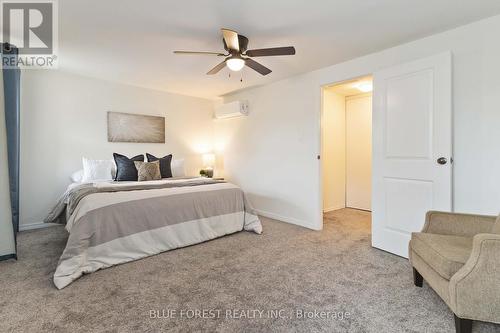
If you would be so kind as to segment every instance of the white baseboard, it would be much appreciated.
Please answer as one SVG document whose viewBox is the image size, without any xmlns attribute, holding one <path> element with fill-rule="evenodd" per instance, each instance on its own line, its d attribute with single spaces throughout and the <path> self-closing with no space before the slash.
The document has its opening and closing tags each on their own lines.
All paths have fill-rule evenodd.
<svg viewBox="0 0 500 333">
<path fill-rule="evenodd" d="M 346 206 L 344 205 L 341 205 L 332 207 L 326 208 L 324 208 L 323 211 L 325 213 L 341 209 L 346 208 Z"/>
<path fill-rule="evenodd" d="M 310 224 L 305 221 L 273 213 L 257 209 L 253 209 L 257 212 L 258 215 L 272 219 L 292 224 L 300 226 L 306 228 L 314 230 L 319 230 L 319 229 L 311 227 Z"/>
<path fill-rule="evenodd" d="M 50 223 L 37 222 L 39 223 L 24 224 L 20 224 L 19 227 L 19 231 L 23 231 L 39 229 L 54 226 L 58 224 Z"/>
</svg>

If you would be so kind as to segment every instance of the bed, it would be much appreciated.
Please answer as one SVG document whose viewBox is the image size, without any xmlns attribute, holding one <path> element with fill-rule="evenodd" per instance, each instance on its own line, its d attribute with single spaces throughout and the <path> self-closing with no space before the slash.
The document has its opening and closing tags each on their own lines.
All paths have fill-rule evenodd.
<svg viewBox="0 0 500 333">
<path fill-rule="evenodd" d="M 139 182 L 102 182 L 71 185 L 44 221 L 51 223 L 64 221 L 69 234 L 68 241 L 55 271 L 53 280 L 56 287 L 62 289 L 83 275 L 111 266 L 135 260 L 170 250 L 199 243 L 243 230 L 261 233 L 262 227 L 259 218 L 253 211 L 243 191 L 234 184 L 205 178 L 189 178 Z"/>
</svg>

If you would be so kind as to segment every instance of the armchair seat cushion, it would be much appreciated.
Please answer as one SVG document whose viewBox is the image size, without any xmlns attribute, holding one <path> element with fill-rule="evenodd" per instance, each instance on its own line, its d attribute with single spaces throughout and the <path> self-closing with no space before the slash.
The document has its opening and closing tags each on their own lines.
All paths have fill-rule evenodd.
<svg viewBox="0 0 500 333">
<path fill-rule="evenodd" d="M 496 220 L 492 228 L 492 231 L 491 232 L 496 234 L 500 234 L 500 215 L 499 215 Z"/>
<path fill-rule="evenodd" d="M 435 234 L 425 233 L 413 233 L 410 243 L 410 248 L 417 254 L 442 277 L 448 280 L 464 265 L 469 258 L 472 250 L 473 238 L 469 237 L 455 236 Z"/>
</svg>

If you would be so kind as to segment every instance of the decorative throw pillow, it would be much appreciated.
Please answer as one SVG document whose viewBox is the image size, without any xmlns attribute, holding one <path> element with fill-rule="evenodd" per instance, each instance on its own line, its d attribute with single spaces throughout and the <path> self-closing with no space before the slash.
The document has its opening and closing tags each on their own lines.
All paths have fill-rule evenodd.
<svg viewBox="0 0 500 333">
<path fill-rule="evenodd" d="M 142 181 L 159 180 L 163 177 L 161 177 L 160 168 L 160 161 L 148 162 L 143 162 L 135 161 L 134 163 L 138 173 L 138 181 Z"/>
<path fill-rule="evenodd" d="M 158 158 L 153 155 L 146 153 L 147 158 L 148 162 L 159 161 L 160 167 L 161 177 L 164 178 L 171 178 L 172 176 L 171 164 L 172 158 L 172 154 L 167 155 L 161 158 Z"/>
<path fill-rule="evenodd" d="M 138 173 L 134 163 L 136 161 L 144 162 L 144 157 L 142 154 L 129 158 L 121 154 L 113 153 L 113 156 L 116 164 L 117 170 L 116 172 L 115 181 L 138 181 Z"/>
</svg>

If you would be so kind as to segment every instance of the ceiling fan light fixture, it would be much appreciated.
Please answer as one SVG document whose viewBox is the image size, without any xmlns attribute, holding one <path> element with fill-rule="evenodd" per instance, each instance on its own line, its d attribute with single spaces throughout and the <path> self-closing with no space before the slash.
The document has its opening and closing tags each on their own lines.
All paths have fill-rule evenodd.
<svg viewBox="0 0 500 333">
<path fill-rule="evenodd" d="M 214 55 L 222 57 L 222 56 L 226 58 L 205 74 L 210 75 L 214 75 L 220 72 L 224 67 L 228 67 L 232 71 L 241 71 L 245 66 L 252 70 L 253 70 L 264 76 L 269 74 L 273 71 L 251 58 L 256 57 L 280 56 L 289 55 L 295 55 L 296 52 L 293 46 L 267 48 L 259 49 L 248 49 L 248 45 L 249 41 L 247 37 L 243 36 L 232 30 L 223 28 L 221 30 L 223 38 L 223 45 L 226 53 L 201 51 L 174 51 L 175 54 L 182 54 L 187 55 L 191 54 L 202 55 Z"/>
<path fill-rule="evenodd" d="M 236 57 L 232 57 L 232 58 L 227 59 L 226 64 L 229 69 L 233 71 L 240 71 L 245 65 L 245 60 L 241 58 Z"/>
</svg>

